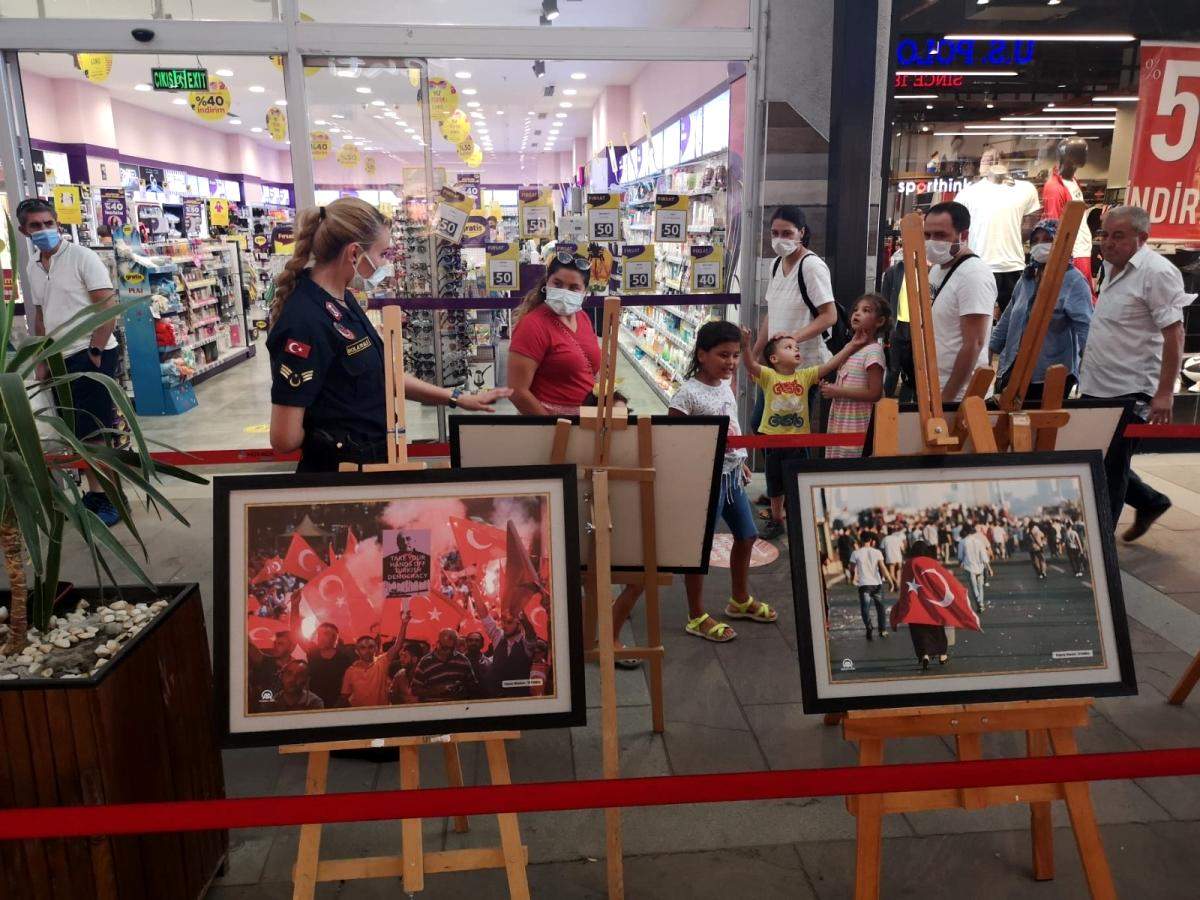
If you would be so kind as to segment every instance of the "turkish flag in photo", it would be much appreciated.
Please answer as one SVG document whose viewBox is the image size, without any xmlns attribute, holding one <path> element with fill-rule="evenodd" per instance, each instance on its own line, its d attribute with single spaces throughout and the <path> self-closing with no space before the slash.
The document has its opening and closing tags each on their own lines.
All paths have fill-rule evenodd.
<svg viewBox="0 0 1200 900">
<path fill-rule="evenodd" d="M 890 616 L 893 629 L 899 623 L 945 626 L 982 631 L 980 620 L 968 602 L 966 588 L 940 563 L 928 557 L 916 557 L 906 562 L 902 570 L 899 602 L 891 609 Z"/>
<path fill-rule="evenodd" d="M 305 539 L 294 533 L 283 563 L 284 571 L 297 577 L 310 581 L 325 570 L 326 566 Z"/>
<path fill-rule="evenodd" d="M 259 572 L 254 576 L 250 582 L 251 585 L 257 585 L 277 577 L 284 573 L 284 560 L 277 555 L 265 561 Z"/>
<path fill-rule="evenodd" d="M 481 573 L 492 560 L 505 558 L 506 553 L 506 531 L 494 526 L 458 517 L 450 517 L 449 521 L 459 553 L 460 558 L 465 568 L 476 567 Z"/>
<path fill-rule="evenodd" d="M 404 598 L 389 598 L 384 600 L 381 633 L 385 635 L 394 635 L 400 632 L 402 620 L 401 616 L 406 605 L 412 615 L 406 635 L 406 639 L 426 642 L 433 645 L 441 629 L 450 628 L 464 634 L 475 629 L 467 626 L 476 621 L 470 613 L 452 601 L 448 601 L 435 594 L 423 594 Z M 481 624 L 477 629 L 483 631 Z"/>
<path fill-rule="evenodd" d="M 336 564 L 325 569 L 303 588 L 301 596 L 319 623 L 331 622 L 337 625 L 345 641 L 349 643 L 361 636 L 370 633 L 371 627 L 379 623 L 379 613 L 346 567 L 344 560 L 339 560 Z"/>
<path fill-rule="evenodd" d="M 295 339 L 290 339 L 285 342 L 285 352 L 303 359 L 307 359 L 310 355 L 311 349 L 310 345 L 306 344 Z"/>
</svg>

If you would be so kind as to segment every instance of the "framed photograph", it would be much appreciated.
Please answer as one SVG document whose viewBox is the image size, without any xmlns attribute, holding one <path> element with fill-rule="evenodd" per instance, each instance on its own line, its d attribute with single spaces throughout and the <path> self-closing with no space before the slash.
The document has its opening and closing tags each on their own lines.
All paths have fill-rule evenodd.
<svg viewBox="0 0 1200 900">
<path fill-rule="evenodd" d="M 1123 432 L 1126 425 L 1134 421 L 1132 414 L 1134 401 L 1130 399 L 1083 398 L 1064 401 L 1063 408 L 1072 414 L 1067 424 L 1058 430 L 1055 447 L 1056 451 L 1099 450 L 1106 455 Z M 898 455 L 916 456 L 924 452 L 920 417 L 917 404 L 901 404 L 898 425 Z M 948 424 L 952 427 L 959 403 L 953 402 L 944 404 Z M 865 455 L 871 456 L 874 422 L 873 417 L 866 436 Z M 1026 404 L 1029 409 L 1038 409 L 1037 401 Z"/>
<path fill-rule="evenodd" d="M 575 467 L 549 466 L 373 473 L 251 475 L 214 478 L 215 677 L 220 725 L 225 746 L 276 745 L 299 742 L 582 725 L 585 721 Z"/>
<path fill-rule="evenodd" d="M 657 477 L 654 482 L 657 563 L 660 571 L 678 574 L 707 573 L 715 521 L 715 499 L 718 488 L 728 422 L 725 417 L 711 416 L 681 417 L 651 416 L 654 469 L 671 477 Z M 551 457 L 556 417 L 490 416 L 450 416 L 451 460 L 455 468 L 513 465 Z M 612 532 L 612 568 L 625 572 L 643 569 L 639 482 L 615 480 L 609 482 L 613 521 L 621 524 Z M 613 466 L 639 467 L 637 428 L 614 430 L 610 458 Z M 594 433 L 573 427 L 566 451 L 566 462 L 585 465 L 592 463 Z M 581 499 L 586 483 L 578 482 L 580 516 L 586 515 L 587 508 Z M 629 416 L 630 426 L 636 425 L 639 417 Z"/>
<path fill-rule="evenodd" d="M 804 709 L 808 713 L 955 703 L 1134 694 L 1136 682 L 1099 450 L 1030 454 L 949 455 L 793 462 L 786 471 L 788 525 Z"/>
</svg>

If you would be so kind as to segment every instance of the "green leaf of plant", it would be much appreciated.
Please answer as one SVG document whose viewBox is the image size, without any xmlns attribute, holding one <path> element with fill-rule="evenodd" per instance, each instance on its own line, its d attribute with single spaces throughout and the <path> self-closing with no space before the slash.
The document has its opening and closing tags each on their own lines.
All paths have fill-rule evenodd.
<svg viewBox="0 0 1200 900">
<path fill-rule="evenodd" d="M 41 534 L 49 532 L 49 517 L 53 512 L 47 509 L 45 522 L 39 516 L 40 508 L 39 499 L 33 486 L 24 460 L 17 451 L 5 451 L 0 454 L 5 470 L 6 506 L 2 516 L 12 518 L 18 526 L 36 574 L 42 574 L 43 564 Z"/>
<path fill-rule="evenodd" d="M 78 339 L 93 332 L 102 325 L 149 303 L 149 298 L 119 302 L 104 306 L 94 304 L 76 314 L 44 337 L 42 346 L 30 355 L 24 356 L 20 364 L 19 373 L 26 376 L 32 373 L 38 364 L 46 361 L 53 353 L 63 353 Z M 22 347 L 18 353 L 19 357 L 26 348 Z"/>
<path fill-rule="evenodd" d="M 61 354 L 54 354 L 46 361 L 52 377 L 48 381 L 50 387 L 54 389 L 57 395 L 56 404 L 59 408 L 63 419 L 73 432 L 74 428 L 76 410 L 73 405 L 73 393 L 64 360 Z"/>
<path fill-rule="evenodd" d="M 83 518 L 89 522 L 91 533 L 97 544 L 102 544 L 132 574 L 147 588 L 154 589 L 154 584 L 146 573 L 128 551 L 95 514 L 85 508 L 82 512 Z M 117 581 L 107 563 L 103 554 L 99 558 L 115 587 Z"/>
</svg>

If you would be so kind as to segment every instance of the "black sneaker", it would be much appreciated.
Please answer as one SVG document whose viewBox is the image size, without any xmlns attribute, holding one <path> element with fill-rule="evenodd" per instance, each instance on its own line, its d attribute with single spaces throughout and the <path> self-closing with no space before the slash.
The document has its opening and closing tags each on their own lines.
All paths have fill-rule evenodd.
<svg viewBox="0 0 1200 900">
<path fill-rule="evenodd" d="M 784 532 L 784 522 L 777 520 L 769 520 L 759 532 L 759 536 L 765 540 L 772 540 L 781 536 Z"/>
<path fill-rule="evenodd" d="M 1133 522 L 1122 535 L 1122 541 L 1127 542 L 1132 542 L 1144 535 L 1155 522 L 1171 508 L 1171 504 L 1169 500 L 1166 505 L 1157 510 L 1146 512 L 1138 511 Z"/>
<path fill-rule="evenodd" d="M 117 510 L 104 493 L 100 492 L 86 492 L 82 498 L 83 506 L 92 512 L 109 528 L 113 527 L 121 520 Z"/>
<path fill-rule="evenodd" d="M 866 639 L 868 642 L 873 641 L 873 632 L 871 628 L 867 626 L 866 631 Z"/>
</svg>

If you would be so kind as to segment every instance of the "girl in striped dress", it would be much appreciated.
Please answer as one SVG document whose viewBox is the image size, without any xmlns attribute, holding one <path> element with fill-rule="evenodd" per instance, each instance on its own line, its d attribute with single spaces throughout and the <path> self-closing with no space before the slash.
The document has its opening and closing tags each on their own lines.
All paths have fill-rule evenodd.
<svg viewBox="0 0 1200 900">
<path fill-rule="evenodd" d="M 885 371 L 885 358 L 881 341 L 887 333 L 891 318 L 891 307 L 880 294 L 866 293 L 856 301 L 850 320 L 851 331 L 872 333 L 876 338 L 849 357 L 838 370 L 835 383 L 821 382 L 820 389 L 823 397 L 832 400 L 827 429 L 829 433 L 843 433 L 864 432 L 870 420 L 873 404 L 882 396 Z M 826 458 L 856 458 L 862 455 L 862 446 L 831 446 L 826 449 Z"/>
</svg>

